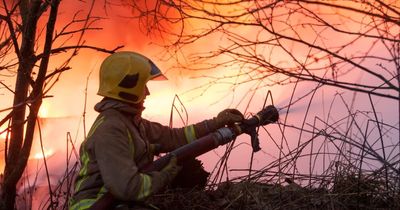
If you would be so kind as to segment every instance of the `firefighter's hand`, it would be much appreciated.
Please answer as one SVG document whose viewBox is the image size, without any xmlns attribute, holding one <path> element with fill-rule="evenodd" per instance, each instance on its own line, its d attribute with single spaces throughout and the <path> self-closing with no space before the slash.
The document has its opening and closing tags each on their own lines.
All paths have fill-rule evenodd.
<svg viewBox="0 0 400 210">
<path fill-rule="evenodd" d="M 241 122 L 244 118 L 243 114 L 238 110 L 236 109 L 225 109 L 219 113 L 215 119 L 215 121 L 217 125 L 218 128 L 224 127 L 226 125 L 231 125 L 235 123 L 236 122 Z"/>
<path fill-rule="evenodd" d="M 182 167 L 177 164 L 177 159 L 175 155 L 172 155 L 170 160 L 168 164 L 161 170 L 161 173 L 165 174 L 167 178 L 168 182 L 170 182 L 174 179 L 181 169 Z"/>
</svg>

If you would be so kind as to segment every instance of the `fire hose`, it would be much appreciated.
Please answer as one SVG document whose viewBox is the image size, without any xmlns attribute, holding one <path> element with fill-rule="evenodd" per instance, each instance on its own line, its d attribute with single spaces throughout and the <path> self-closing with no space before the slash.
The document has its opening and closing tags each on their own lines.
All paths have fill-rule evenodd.
<svg viewBox="0 0 400 210">
<path fill-rule="evenodd" d="M 158 171 L 165 167 L 169 162 L 171 157 L 176 156 L 178 164 L 187 159 L 196 157 L 214 149 L 219 146 L 224 145 L 234 140 L 238 136 L 244 133 L 250 135 L 253 152 L 256 152 L 260 150 L 257 128 L 277 121 L 279 117 L 278 110 L 272 105 L 266 107 L 255 115 L 248 119 L 243 120 L 241 123 L 226 127 L 221 128 L 216 131 L 198 139 L 171 152 L 156 160 L 150 164 L 139 170 L 143 173 L 154 171 Z M 115 205 L 118 200 L 109 192 L 108 192 L 102 196 L 91 206 L 90 210 L 101 210 L 110 209 Z"/>
</svg>

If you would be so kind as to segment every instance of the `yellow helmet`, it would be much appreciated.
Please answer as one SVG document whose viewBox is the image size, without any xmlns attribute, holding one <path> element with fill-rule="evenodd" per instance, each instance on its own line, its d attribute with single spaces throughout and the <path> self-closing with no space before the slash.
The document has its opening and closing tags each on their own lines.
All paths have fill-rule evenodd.
<svg viewBox="0 0 400 210">
<path fill-rule="evenodd" d="M 145 86 L 148 81 L 157 77 L 162 79 L 166 79 L 159 69 L 151 60 L 144 56 L 134 52 L 125 51 L 121 52 L 117 52 L 107 57 L 100 66 L 100 82 L 99 89 L 97 94 L 106 97 L 112 98 L 131 103 L 138 103 L 144 100 L 145 94 Z"/>
</svg>

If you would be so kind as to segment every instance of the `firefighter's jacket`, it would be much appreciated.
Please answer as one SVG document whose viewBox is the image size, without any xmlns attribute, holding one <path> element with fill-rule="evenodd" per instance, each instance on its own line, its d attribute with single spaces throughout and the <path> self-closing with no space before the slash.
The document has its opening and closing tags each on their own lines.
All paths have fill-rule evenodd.
<svg viewBox="0 0 400 210">
<path fill-rule="evenodd" d="M 118 199 L 122 201 L 138 201 L 142 200 L 156 192 L 166 185 L 168 180 L 162 172 L 140 173 L 139 168 L 152 162 L 154 157 L 152 149 L 154 145 L 160 145 L 160 152 L 168 152 L 193 141 L 197 138 L 201 137 L 217 129 L 213 120 L 206 120 L 196 124 L 181 128 L 172 128 L 141 118 L 141 110 L 124 103 L 111 99 L 104 99 L 95 106 L 95 111 L 101 112 L 90 129 L 86 139 L 82 144 L 80 148 L 80 159 L 81 167 L 78 175 L 75 181 L 75 191 L 70 203 L 70 210 L 87 209 L 98 199 L 104 194 L 109 191 Z"/>
</svg>

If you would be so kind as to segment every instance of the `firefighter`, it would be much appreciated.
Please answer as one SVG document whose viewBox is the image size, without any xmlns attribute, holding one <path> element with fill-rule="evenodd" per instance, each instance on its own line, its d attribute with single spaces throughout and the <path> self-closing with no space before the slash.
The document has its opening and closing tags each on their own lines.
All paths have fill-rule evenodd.
<svg viewBox="0 0 400 210">
<path fill-rule="evenodd" d="M 149 58 L 134 52 L 125 51 L 115 53 L 107 57 L 100 66 L 100 81 L 98 95 L 105 97 L 93 108 L 100 113 L 92 126 L 85 141 L 80 146 L 80 159 L 81 167 L 75 181 L 75 190 L 70 202 L 70 210 L 81 210 L 90 208 L 103 194 L 109 192 L 122 203 L 117 208 L 124 206 L 123 202 L 135 205 L 140 203 L 153 194 L 159 191 L 172 181 L 180 169 L 175 158 L 171 158 L 169 164 L 161 170 L 148 173 L 141 173 L 139 168 L 152 162 L 155 154 L 169 152 L 194 140 L 227 125 L 243 120 L 243 116 L 237 109 L 225 109 L 214 118 L 181 128 L 171 128 L 142 118 L 141 114 L 145 107 L 143 106 L 146 96 L 150 95 L 146 84 L 149 80 L 166 79 L 157 66 Z"/>
</svg>

